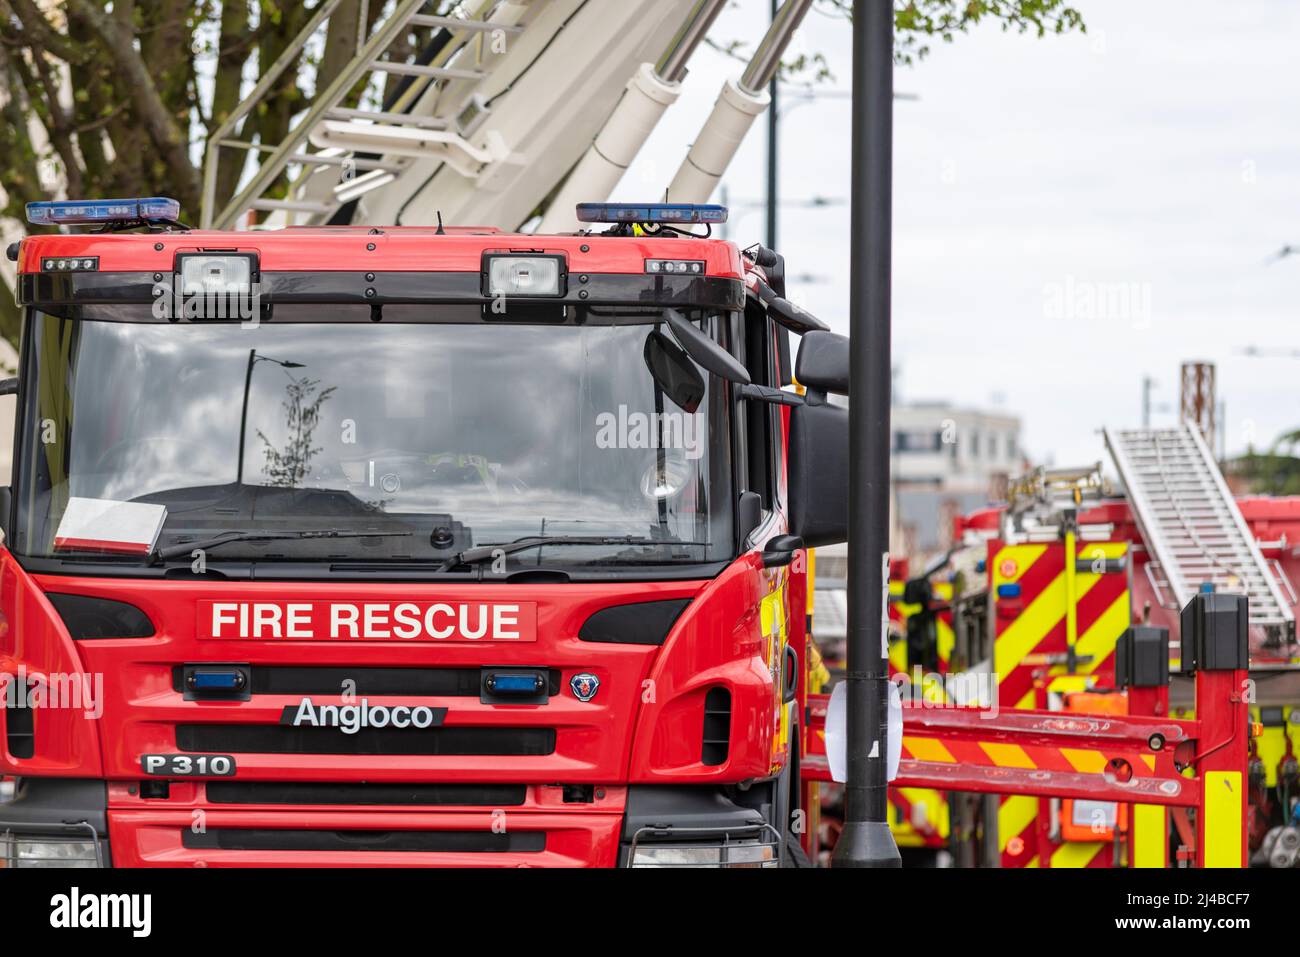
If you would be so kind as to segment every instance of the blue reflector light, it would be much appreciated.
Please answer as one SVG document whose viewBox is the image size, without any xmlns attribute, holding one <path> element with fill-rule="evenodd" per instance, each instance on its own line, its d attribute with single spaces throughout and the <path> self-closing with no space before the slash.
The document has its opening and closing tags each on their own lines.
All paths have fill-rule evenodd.
<svg viewBox="0 0 1300 957">
<path fill-rule="evenodd" d="M 507 694 L 534 695 L 543 692 L 543 679 L 541 675 L 535 674 L 491 674 L 486 678 L 487 690 L 495 694 Z"/>
<path fill-rule="evenodd" d="M 189 685 L 194 690 L 211 690 L 234 691 L 242 688 L 245 681 L 243 673 L 238 671 L 225 672 L 209 671 L 196 671 L 189 676 Z"/>
<path fill-rule="evenodd" d="M 580 222 L 593 223 L 631 223 L 683 225 L 723 223 L 727 221 L 728 211 L 725 206 L 710 204 L 648 204 L 610 203 L 577 203 L 577 218 Z"/>
<path fill-rule="evenodd" d="M 123 221 L 146 220 L 162 220 L 175 221 L 179 219 L 180 205 L 177 200 L 163 197 L 149 197 L 105 200 L 33 202 L 26 205 L 26 217 L 29 223 L 40 225 L 79 224 L 103 224 Z"/>
<path fill-rule="evenodd" d="M 1021 585 L 1018 583 L 1002 583 L 997 588 L 997 597 L 1007 599 L 1020 597 L 1021 593 Z"/>
</svg>

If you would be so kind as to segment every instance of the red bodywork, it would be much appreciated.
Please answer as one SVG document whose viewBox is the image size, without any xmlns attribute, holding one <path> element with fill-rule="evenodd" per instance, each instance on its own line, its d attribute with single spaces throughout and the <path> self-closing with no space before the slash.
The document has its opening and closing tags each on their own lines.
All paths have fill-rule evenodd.
<svg viewBox="0 0 1300 957">
<path fill-rule="evenodd" d="M 758 554 L 766 539 L 786 529 L 780 513 L 748 551 L 713 580 L 582 584 L 454 584 L 206 581 L 31 575 L 0 546 L 0 687 L 20 673 L 39 683 L 46 674 L 103 675 L 103 718 L 88 721 L 80 710 L 35 711 L 36 755 L 19 759 L 6 751 L 6 710 L 0 707 L 0 775 L 107 779 L 112 856 L 115 866 L 329 865 L 612 866 L 617 862 L 627 786 L 635 784 L 718 784 L 770 778 L 789 758 L 780 723 L 772 644 L 761 626 L 760 602 L 776 593 L 785 607 L 786 639 L 803 658 L 807 577 L 801 555 L 789 568 L 764 569 Z M 448 709 L 444 727 L 554 728 L 554 753 L 526 756 L 235 754 L 238 781 L 526 784 L 525 803 L 505 809 L 511 831 L 544 831 L 545 850 L 515 853 L 218 851 L 183 847 L 183 835 L 201 816 L 206 828 L 490 831 L 502 810 L 484 807 L 212 805 L 203 780 L 175 780 L 166 799 L 142 796 L 141 754 L 178 752 L 177 724 L 274 724 L 299 695 L 255 695 L 250 701 L 187 701 L 172 681 L 175 665 L 207 661 L 271 665 L 385 667 L 547 667 L 561 671 L 561 691 L 543 705 L 492 705 L 467 697 L 421 698 L 419 703 Z M 40 236 L 22 242 L 19 272 L 39 272 L 43 257 L 98 256 L 100 272 L 171 271 L 175 253 L 207 249 L 258 252 L 261 271 L 480 272 L 484 252 L 539 249 L 567 256 L 569 273 L 643 274 L 645 258 L 703 259 L 709 277 L 745 280 L 747 275 L 734 243 L 685 238 L 504 235 L 491 230 L 329 228 L 242 233 Z M 196 620 L 201 601 L 499 601 L 536 603 L 537 641 L 478 643 L 216 640 L 199 636 Z M 690 598 L 663 645 L 591 643 L 577 639 L 579 628 L 590 614 L 614 604 Z M 73 640 L 45 594 L 52 591 L 127 601 L 149 616 L 157 632 L 150 638 Z M 706 691 L 720 685 L 731 692 L 730 750 L 724 764 L 705 766 L 700 748 Z M 601 694 L 585 703 L 569 693 L 569 678 L 584 671 L 599 677 Z M 591 801 L 566 803 L 564 785 L 594 785 Z M 371 697 L 373 704 L 410 703 L 410 698 Z M 778 477 L 779 500 L 786 498 L 784 473 Z M 342 701 L 313 693 L 316 702 Z"/>
</svg>

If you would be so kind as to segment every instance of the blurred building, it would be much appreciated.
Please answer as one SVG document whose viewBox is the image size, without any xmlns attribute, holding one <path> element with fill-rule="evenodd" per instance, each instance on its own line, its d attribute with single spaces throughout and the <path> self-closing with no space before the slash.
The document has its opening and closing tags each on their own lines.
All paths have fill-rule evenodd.
<svg viewBox="0 0 1300 957">
<path fill-rule="evenodd" d="M 1020 419 L 1012 414 L 963 408 L 946 402 L 916 402 L 895 406 L 891 413 L 892 433 L 891 456 L 892 500 L 891 553 L 918 558 L 949 548 L 954 516 L 1005 498 L 1008 481 L 1027 467 L 1020 445 Z"/>
</svg>

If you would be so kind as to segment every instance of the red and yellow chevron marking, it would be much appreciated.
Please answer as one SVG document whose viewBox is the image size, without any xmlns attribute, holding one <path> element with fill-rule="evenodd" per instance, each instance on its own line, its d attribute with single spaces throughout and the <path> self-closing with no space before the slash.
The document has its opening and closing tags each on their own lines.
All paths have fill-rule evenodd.
<svg viewBox="0 0 1300 957">
<path fill-rule="evenodd" d="M 1034 672 L 1046 670 L 1050 677 L 1067 673 L 1064 665 L 1045 666 L 1040 657 L 1067 652 L 1065 545 L 1058 543 L 990 546 L 991 587 L 995 597 L 1000 584 L 1019 583 L 1022 594 L 1014 599 L 997 598 L 994 667 L 999 679 L 999 699 L 1002 707 L 1025 708 L 1034 706 Z M 1113 652 L 1116 641 L 1132 621 L 1126 573 L 1075 572 L 1077 637 L 1076 654 L 1092 658 L 1080 664 L 1077 673 L 1096 676 L 1108 685 L 1114 670 Z M 1076 557 L 1086 562 L 1123 557 L 1127 553 L 1127 542 L 1077 542 Z"/>
<path fill-rule="evenodd" d="M 919 610 L 919 605 L 901 602 L 905 583 L 892 579 L 889 584 L 890 599 L 888 609 L 892 638 L 889 651 L 889 674 L 908 674 L 911 666 L 907 658 L 906 627 L 907 619 Z M 937 650 L 940 672 L 947 673 L 955 641 L 951 608 L 938 612 L 936 623 Z M 936 599 L 946 603 L 952 600 L 953 586 L 948 582 L 934 583 L 933 592 Z M 942 689 L 936 689 L 936 701 L 945 700 Z"/>
<path fill-rule="evenodd" d="M 999 849 L 1001 854 L 1001 866 L 1005 868 L 1038 867 L 1037 838 L 1038 812 L 1039 798 L 1030 796 L 1014 795 L 1003 797 L 999 807 L 998 822 Z"/>
<path fill-rule="evenodd" d="M 934 788 L 892 787 L 888 790 L 891 809 L 889 822 L 897 844 L 901 847 L 947 847 L 949 830 L 949 811 L 946 796 Z"/>
<path fill-rule="evenodd" d="M 1156 759 L 1154 754 L 1131 751 L 1101 750 L 954 739 L 944 740 L 937 737 L 904 734 L 903 758 L 940 764 L 957 764 L 1051 771 L 1102 773 L 1112 758 L 1124 758 L 1137 776 L 1155 776 Z M 1047 800 L 1034 796 L 1003 796 L 999 811 L 999 842 L 1003 867 L 1067 867 L 1110 866 L 1110 845 L 1106 843 L 1078 842 L 1057 843 L 1049 840 L 1039 817 L 1048 813 Z"/>
<path fill-rule="evenodd" d="M 905 735 L 902 744 L 902 758 L 940 764 L 957 764 L 1066 772 L 1103 773 L 1111 759 L 1124 759 L 1132 769 L 1134 776 L 1156 776 L 1156 754 L 1125 750 L 1061 747 L 1049 745 L 1022 745 L 1006 742 L 959 739 L 944 740 L 935 736 Z"/>
<path fill-rule="evenodd" d="M 901 847 L 943 847 L 947 845 L 949 832 L 949 810 L 946 794 L 936 789 L 890 787 L 889 798 L 892 809 L 889 820 L 897 844 Z M 907 619 L 921 609 L 919 605 L 901 602 L 906 582 L 892 579 L 889 583 L 890 599 L 888 609 L 892 635 L 889 652 L 889 669 L 891 677 L 902 673 L 912 679 L 908 658 L 906 636 Z M 951 610 L 943 610 L 937 615 L 936 624 L 937 648 L 940 671 L 946 673 L 955 641 Z M 922 679 L 921 694 L 924 700 L 936 703 L 946 702 L 947 696 L 940 682 Z M 950 603 L 953 592 L 952 583 L 940 582 L 933 585 L 934 598 Z"/>
</svg>

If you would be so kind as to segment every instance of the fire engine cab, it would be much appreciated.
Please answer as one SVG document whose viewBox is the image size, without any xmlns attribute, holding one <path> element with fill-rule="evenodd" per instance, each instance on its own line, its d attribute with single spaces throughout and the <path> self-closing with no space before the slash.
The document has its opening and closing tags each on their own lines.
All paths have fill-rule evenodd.
<svg viewBox="0 0 1300 957">
<path fill-rule="evenodd" d="M 827 398 L 848 391 L 847 341 L 784 299 L 782 257 L 707 237 L 726 210 L 708 205 L 581 205 L 579 233 L 545 236 L 466 227 L 317 227 L 235 232 L 189 230 L 173 200 L 145 199 L 31 204 L 34 225 L 92 230 L 30 236 L 12 247 L 25 314 L 19 374 L 0 386 L 19 401 L 12 485 L 0 494 L 0 866 L 443 865 L 772 866 L 804 863 L 796 832 L 807 599 L 804 549 L 844 540 L 847 508 L 847 410 Z M 55 694 L 75 675 L 81 700 Z"/>
</svg>

